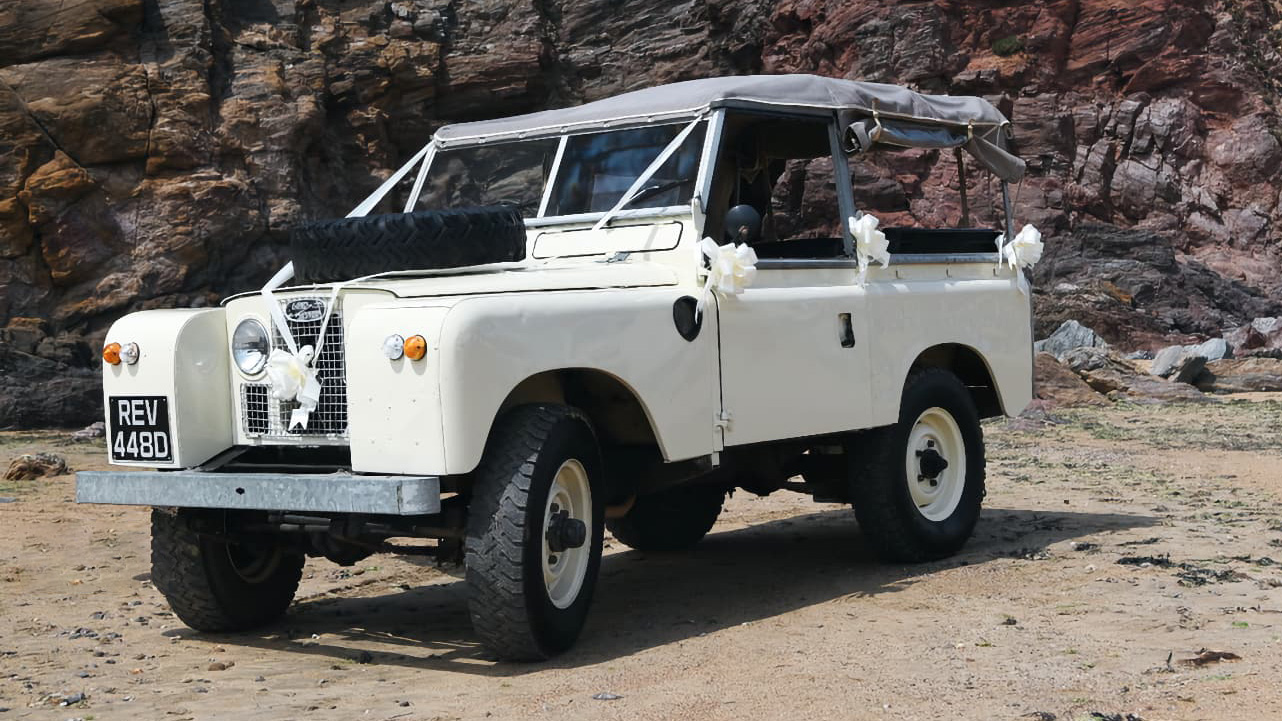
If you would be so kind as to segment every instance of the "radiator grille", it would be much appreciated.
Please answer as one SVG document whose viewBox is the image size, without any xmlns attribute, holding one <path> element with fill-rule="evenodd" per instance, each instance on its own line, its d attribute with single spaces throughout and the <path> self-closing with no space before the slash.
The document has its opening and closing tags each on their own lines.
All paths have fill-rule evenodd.
<svg viewBox="0 0 1282 721">
<path fill-rule="evenodd" d="M 344 341 L 341 310 L 336 307 L 326 326 L 324 343 L 313 365 L 321 382 L 321 392 L 318 406 L 311 414 L 306 428 L 289 429 L 290 415 L 298 406 L 297 401 L 281 401 L 271 396 L 269 384 L 264 383 L 245 384 L 242 390 L 242 411 L 245 432 L 250 435 L 272 437 L 297 437 L 302 436 L 347 437 L 347 394 L 344 361 Z M 286 319 L 297 346 L 311 345 L 315 347 L 322 320 L 300 322 Z M 273 324 L 273 347 L 284 349 L 288 347 L 278 328 Z M 282 310 L 288 301 L 281 301 Z M 323 303 L 328 300 L 317 298 Z"/>
<path fill-rule="evenodd" d="M 263 435 L 269 432 L 270 424 L 269 387 L 264 384 L 247 384 L 242 387 L 242 406 L 245 422 L 245 432 L 251 435 Z"/>
</svg>

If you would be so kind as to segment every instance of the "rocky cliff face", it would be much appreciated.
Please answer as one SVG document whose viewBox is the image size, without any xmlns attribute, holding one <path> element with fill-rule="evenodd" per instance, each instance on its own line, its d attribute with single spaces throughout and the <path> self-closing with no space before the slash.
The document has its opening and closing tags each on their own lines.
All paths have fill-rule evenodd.
<svg viewBox="0 0 1282 721">
<path fill-rule="evenodd" d="M 1282 3 L 1277 0 L 1112 0 L 876 2 L 869 0 L 665 0 L 513 3 L 479 0 L 8 0 L 0 15 L 0 425 L 79 423 L 99 414 L 92 365 L 109 323 L 132 309 L 213 304 L 225 293 L 256 287 L 286 259 L 282 231 L 301 220 L 339 215 L 370 191 L 444 122 L 566 105 L 646 85 L 717 74 L 803 72 L 906 84 L 928 91 L 986 95 L 1013 117 L 1019 150 L 1031 171 L 1017 197 L 1017 213 L 1048 233 L 1048 256 L 1037 272 L 1039 328 L 1073 317 L 1096 326 L 1114 343 L 1151 346 L 1164 337 L 1206 335 L 1281 311 L 1282 135 L 1276 103 L 1282 95 Z M 925 219 L 952 195 L 948 177 L 916 174 L 898 199 L 902 212 Z"/>
</svg>

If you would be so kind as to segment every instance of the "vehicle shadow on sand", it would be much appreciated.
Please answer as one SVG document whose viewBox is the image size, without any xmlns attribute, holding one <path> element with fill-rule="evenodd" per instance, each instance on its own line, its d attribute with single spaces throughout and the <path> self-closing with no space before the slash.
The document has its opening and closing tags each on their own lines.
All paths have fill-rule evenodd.
<svg viewBox="0 0 1282 721">
<path fill-rule="evenodd" d="M 857 615 L 860 599 L 905 589 L 918 578 L 946 568 L 982 564 L 998 558 L 1034 558 L 1049 544 L 1098 533 L 1158 525 L 1160 518 L 1136 515 L 985 509 L 974 536 L 960 554 L 944 561 L 909 566 L 878 563 L 864 547 L 850 510 L 829 510 L 711 534 L 694 549 L 678 554 L 611 553 L 603 559 L 600 580 L 584 633 L 573 650 L 545 664 L 494 664 L 470 630 L 463 582 L 452 580 L 375 596 L 317 599 L 298 603 L 282 623 L 257 634 L 205 638 L 224 643 L 362 662 L 511 677 L 549 667 L 570 667 L 592 664 L 815 605 L 842 600 Z"/>
</svg>

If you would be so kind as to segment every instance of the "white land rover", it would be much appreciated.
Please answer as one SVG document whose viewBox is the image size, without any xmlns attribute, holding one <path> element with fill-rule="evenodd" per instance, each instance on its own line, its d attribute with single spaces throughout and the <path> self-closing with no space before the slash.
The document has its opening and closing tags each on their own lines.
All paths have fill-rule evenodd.
<svg viewBox="0 0 1282 721">
<path fill-rule="evenodd" d="M 696 80 L 638 91 L 572 108 L 442 127 L 421 151 L 345 219 L 313 223 L 292 234 L 292 261 L 263 290 L 234 296 L 217 309 L 153 310 L 125 316 L 109 330 L 103 366 L 110 461 L 132 469 L 78 474 L 79 502 L 152 505 L 153 580 L 185 624 L 208 632 L 245 629 L 278 619 L 292 602 L 307 555 L 349 564 L 376 552 L 426 552 L 465 563 L 474 632 L 501 659 L 540 659 L 569 648 L 580 632 L 595 588 L 605 529 L 636 550 L 671 551 L 692 545 L 708 532 L 732 488 L 763 494 L 785 489 L 852 504 L 865 541 L 886 560 L 919 561 L 957 552 L 973 531 L 986 488 L 981 418 L 1021 412 L 1031 396 L 1030 298 L 1023 271 L 1041 252 L 1032 226 L 1014 236 L 1007 185 L 1023 176 L 1024 164 L 1007 150 L 1009 122 L 984 99 L 923 95 L 893 86 L 793 75 Z M 947 160 L 960 195 L 961 229 L 879 228 L 851 174 L 880 150 Z M 1001 230 L 969 228 L 968 167 L 1000 187 L 1003 209 L 987 215 Z M 393 546 L 397 538 L 432 539 L 435 543 Z"/>
</svg>

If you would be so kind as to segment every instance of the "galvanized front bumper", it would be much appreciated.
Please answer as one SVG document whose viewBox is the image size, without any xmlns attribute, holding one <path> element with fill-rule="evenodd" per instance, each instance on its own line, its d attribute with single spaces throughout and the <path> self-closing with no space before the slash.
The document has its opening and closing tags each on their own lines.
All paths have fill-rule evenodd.
<svg viewBox="0 0 1282 721">
<path fill-rule="evenodd" d="M 192 471 L 104 471 L 77 473 L 77 503 L 90 503 L 200 508 L 403 515 L 431 514 L 440 512 L 440 483 L 437 477 L 355 475 L 351 474 L 223 473 Z"/>
</svg>

